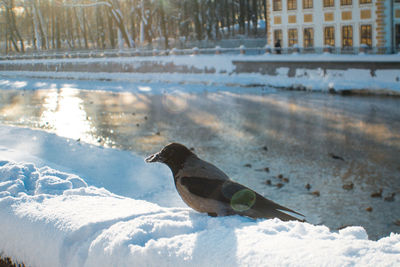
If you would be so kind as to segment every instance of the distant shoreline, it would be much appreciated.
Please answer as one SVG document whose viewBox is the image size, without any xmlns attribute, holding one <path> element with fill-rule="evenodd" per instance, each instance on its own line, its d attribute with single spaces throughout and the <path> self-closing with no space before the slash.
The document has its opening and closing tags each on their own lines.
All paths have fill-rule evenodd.
<svg viewBox="0 0 400 267">
<path fill-rule="evenodd" d="M 43 59 L 25 60 L 14 60 L 0 61 L 0 77 L 32 78 L 86 80 L 110 81 L 175 83 L 234 86 L 247 87 L 269 87 L 280 89 L 307 91 L 318 91 L 334 93 L 345 95 L 367 95 L 400 96 L 400 56 L 370 55 L 357 56 L 333 55 L 328 55 L 265 55 L 251 56 L 229 55 L 197 55 L 172 56 L 104 58 Z"/>
</svg>

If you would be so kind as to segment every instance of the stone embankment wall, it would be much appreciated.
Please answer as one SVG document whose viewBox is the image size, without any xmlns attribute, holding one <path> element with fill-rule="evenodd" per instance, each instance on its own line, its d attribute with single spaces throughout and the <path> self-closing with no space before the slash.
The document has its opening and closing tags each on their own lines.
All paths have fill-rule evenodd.
<svg viewBox="0 0 400 267">
<path fill-rule="evenodd" d="M 194 66 L 177 65 L 172 62 L 144 61 L 128 63 L 130 62 L 120 62 L 112 61 L 94 62 L 90 61 L 86 62 L 73 61 L 69 62 L 63 61 L 60 62 L 56 61 L 51 61 L 23 62 L 19 61 L 15 62 L 10 61 L 5 64 L 0 64 L 0 71 L 31 71 L 54 72 L 104 72 L 113 73 L 117 72 L 122 73 L 199 73 L 215 73 L 215 69 L 211 68 L 198 68 Z"/>
<path fill-rule="evenodd" d="M 0 63 L 0 71 L 44 71 L 55 72 L 59 71 L 70 72 L 101 72 L 144 73 L 191 73 L 195 74 L 208 73 L 215 73 L 217 72 L 213 66 L 205 67 L 199 67 L 192 65 L 176 64 L 172 61 L 158 61 L 154 60 L 142 60 L 138 62 L 114 61 L 56 61 L 31 61 L 27 62 L 19 61 L 14 62 L 10 61 Z M 276 75 L 279 68 L 289 68 L 288 77 L 295 77 L 297 69 L 322 69 L 325 74 L 327 70 L 338 70 L 357 69 L 370 70 L 371 76 L 375 76 L 377 70 L 400 70 L 400 62 L 347 61 L 329 61 L 287 60 L 283 61 L 265 60 L 255 61 L 257 60 L 233 60 L 234 69 L 234 73 L 257 73 L 271 75 Z"/>
<path fill-rule="evenodd" d="M 148 81 L 198 83 L 234 86 L 266 86 L 294 90 L 323 91 L 346 93 L 359 91 L 363 94 L 377 94 L 400 95 L 400 55 L 394 55 L 390 57 L 382 56 L 355 56 L 351 57 L 323 56 L 322 58 L 298 56 L 289 57 L 267 56 L 213 56 L 145 57 L 86 59 L 62 59 L 14 60 L 0 61 L 0 72 L 1 77 L 11 76 L 19 76 L 49 78 L 84 79 L 88 77 L 92 79 L 121 80 L 144 82 Z"/>
<path fill-rule="evenodd" d="M 330 61 L 248 61 L 243 60 L 239 61 L 233 61 L 233 63 L 236 67 L 236 73 L 258 73 L 271 75 L 275 75 L 277 69 L 282 68 L 289 68 L 288 77 L 295 77 L 297 69 L 322 69 L 325 73 L 329 70 L 340 70 L 355 69 L 370 70 L 371 76 L 375 76 L 377 70 L 400 70 L 400 62 L 384 62 L 340 61 L 328 62 Z"/>
</svg>

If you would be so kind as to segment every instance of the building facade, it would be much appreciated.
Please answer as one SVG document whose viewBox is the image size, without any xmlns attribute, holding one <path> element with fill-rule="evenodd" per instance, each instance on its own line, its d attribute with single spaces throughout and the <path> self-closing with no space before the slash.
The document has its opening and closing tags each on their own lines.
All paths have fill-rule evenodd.
<svg viewBox="0 0 400 267">
<path fill-rule="evenodd" d="M 338 48 L 343 50 L 369 46 L 368 47 L 384 53 L 392 52 L 400 46 L 400 0 L 269 0 L 267 15 L 268 25 L 268 44 L 273 47 L 279 38 L 282 48 L 287 48 L 295 46 L 306 49 L 312 50 L 329 46 Z"/>
</svg>

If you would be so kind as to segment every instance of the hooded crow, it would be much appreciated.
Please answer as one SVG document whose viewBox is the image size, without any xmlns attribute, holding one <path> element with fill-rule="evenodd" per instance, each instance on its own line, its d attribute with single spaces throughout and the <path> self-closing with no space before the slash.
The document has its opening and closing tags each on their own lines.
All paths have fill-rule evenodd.
<svg viewBox="0 0 400 267">
<path fill-rule="evenodd" d="M 171 169 L 175 184 L 177 190 L 184 202 L 190 207 L 199 212 L 206 213 L 211 216 L 227 216 L 236 214 L 253 218 L 278 218 L 284 221 L 293 220 L 301 220 L 284 212 L 290 212 L 302 216 L 302 214 L 280 205 L 269 200 L 252 190 L 240 184 L 233 181 L 222 171 L 212 164 L 200 159 L 191 151 L 182 144 L 172 143 L 163 148 L 160 152 L 153 154 L 144 160 L 149 163 L 154 162 L 160 162 L 165 164 Z"/>
</svg>

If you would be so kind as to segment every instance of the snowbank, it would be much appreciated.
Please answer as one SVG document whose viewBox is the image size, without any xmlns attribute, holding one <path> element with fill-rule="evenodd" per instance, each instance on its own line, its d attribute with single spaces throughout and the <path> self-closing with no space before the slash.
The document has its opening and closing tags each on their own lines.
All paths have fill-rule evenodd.
<svg viewBox="0 0 400 267">
<path fill-rule="evenodd" d="M 169 169 L 161 164 L 145 164 L 142 158 L 128 152 L 86 144 L 72 139 L 61 138 L 54 134 L 50 134 L 43 131 L 33 130 L 26 128 L 19 128 L 0 125 L 0 159 L 11 160 L 17 162 L 30 162 L 34 164 L 38 167 L 43 167 L 48 166 L 54 169 L 69 173 L 73 173 L 77 176 L 81 177 L 88 183 L 99 188 L 104 187 L 113 193 L 127 197 L 133 197 L 143 199 L 166 206 L 179 206 L 184 207 L 184 203 L 180 199 L 171 180 Z"/>
<path fill-rule="evenodd" d="M 91 80 L 142 83 L 166 83 L 223 86 L 245 86 L 243 87 L 265 86 L 313 91 L 321 91 L 326 92 L 333 89 L 338 92 L 346 90 L 362 90 L 369 93 L 396 95 L 400 94 L 400 72 L 397 70 L 380 70 L 376 72 L 376 76 L 372 77 L 369 70 L 329 70 L 324 75 L 322 70 L 297 69 L 295 77 L 288 77 L 288 68 L 279 68 L 275 76 L 254 73 L 240 74 L 190 74 L 174 73 L 170 74 L 166 73 L 99 73 L 77 72 L 46 72 L 24 71 L 6 71 L 0 72 L 0 86 L 4 88 L 16 77 L 24 80 L 28 78 L 45 79 Z"/>
<path fill-rule="evenodd" d="M 176 192 L 171 192 L 168 197 L 159 198 L 158 194 L 164 195 L 174 185 L 166 168 L 146 165 L 140 157 L 121 151 L 90 146 L 38 131 L 4 126 L 0 127 L 0 252 L 33 266 L 250 266 L 281 265 L 302 266 L 318 266 L 322 265 L 341 266 L 347 265 L 370 266 L 398 266 L 400 262 L 400 234 L 394 234 L 376 241 L 369 240 L 364 229 L 360 227 L 349 227 L 334 233 L 326 227 L 297 222 L 282 222 L 278 219 L 257 221 L 239 216 L 213 218 L 178 205 L 172 205 L 169 198 L 178 199 Z M 131 197 L 119 196 L 115 192 L 132 183 Z M 105 189 L 98 185 L 105 178 Z M 148 181 L 152 188 L 145 188 Z M 108 160 L 112 163 L 102 167 Z"/>
<path fill-rule="evenodd" d="M 256 85 L 302 89 L 313 91 L 326 91 L 361 90 L 386 94 L 400 94 L 400 71 L 396 69 L 380 69 L 371 74 L 370 65 L 377 63 L 387 63 L 400 64 L 400 55 L 336 55 L 328 54 L 314 55 L 309 55 L 225 55 L 214 55 L 147 57 L 67 59 L 20 60 L 0 61 L 0 77 L 23 77 L 104 80 L 138 82 L 187 83 L 199 84 L 252 86 Z M 365 69 L 328 69 L 324 73 L 322 69 L 297 68 L 294 76 L 288 75 L 289 68 L 283 67 L 277 68 L 275 74 L 247 73 L 237 73 L 233 61 L 239 61 L 255 62 L 259 61 L 272 62 L 310 62 L 327 62 L 331 63 L 358 62 L 365 65 Z M 41 65 L 42 71 L 33 68 Z M 120 68 L 122 72 L 114 72 Z M 102 66 L 100 71 L 95 69 Z M 14 67 L 17 71 L 11 71 Z"/>
</svg>

